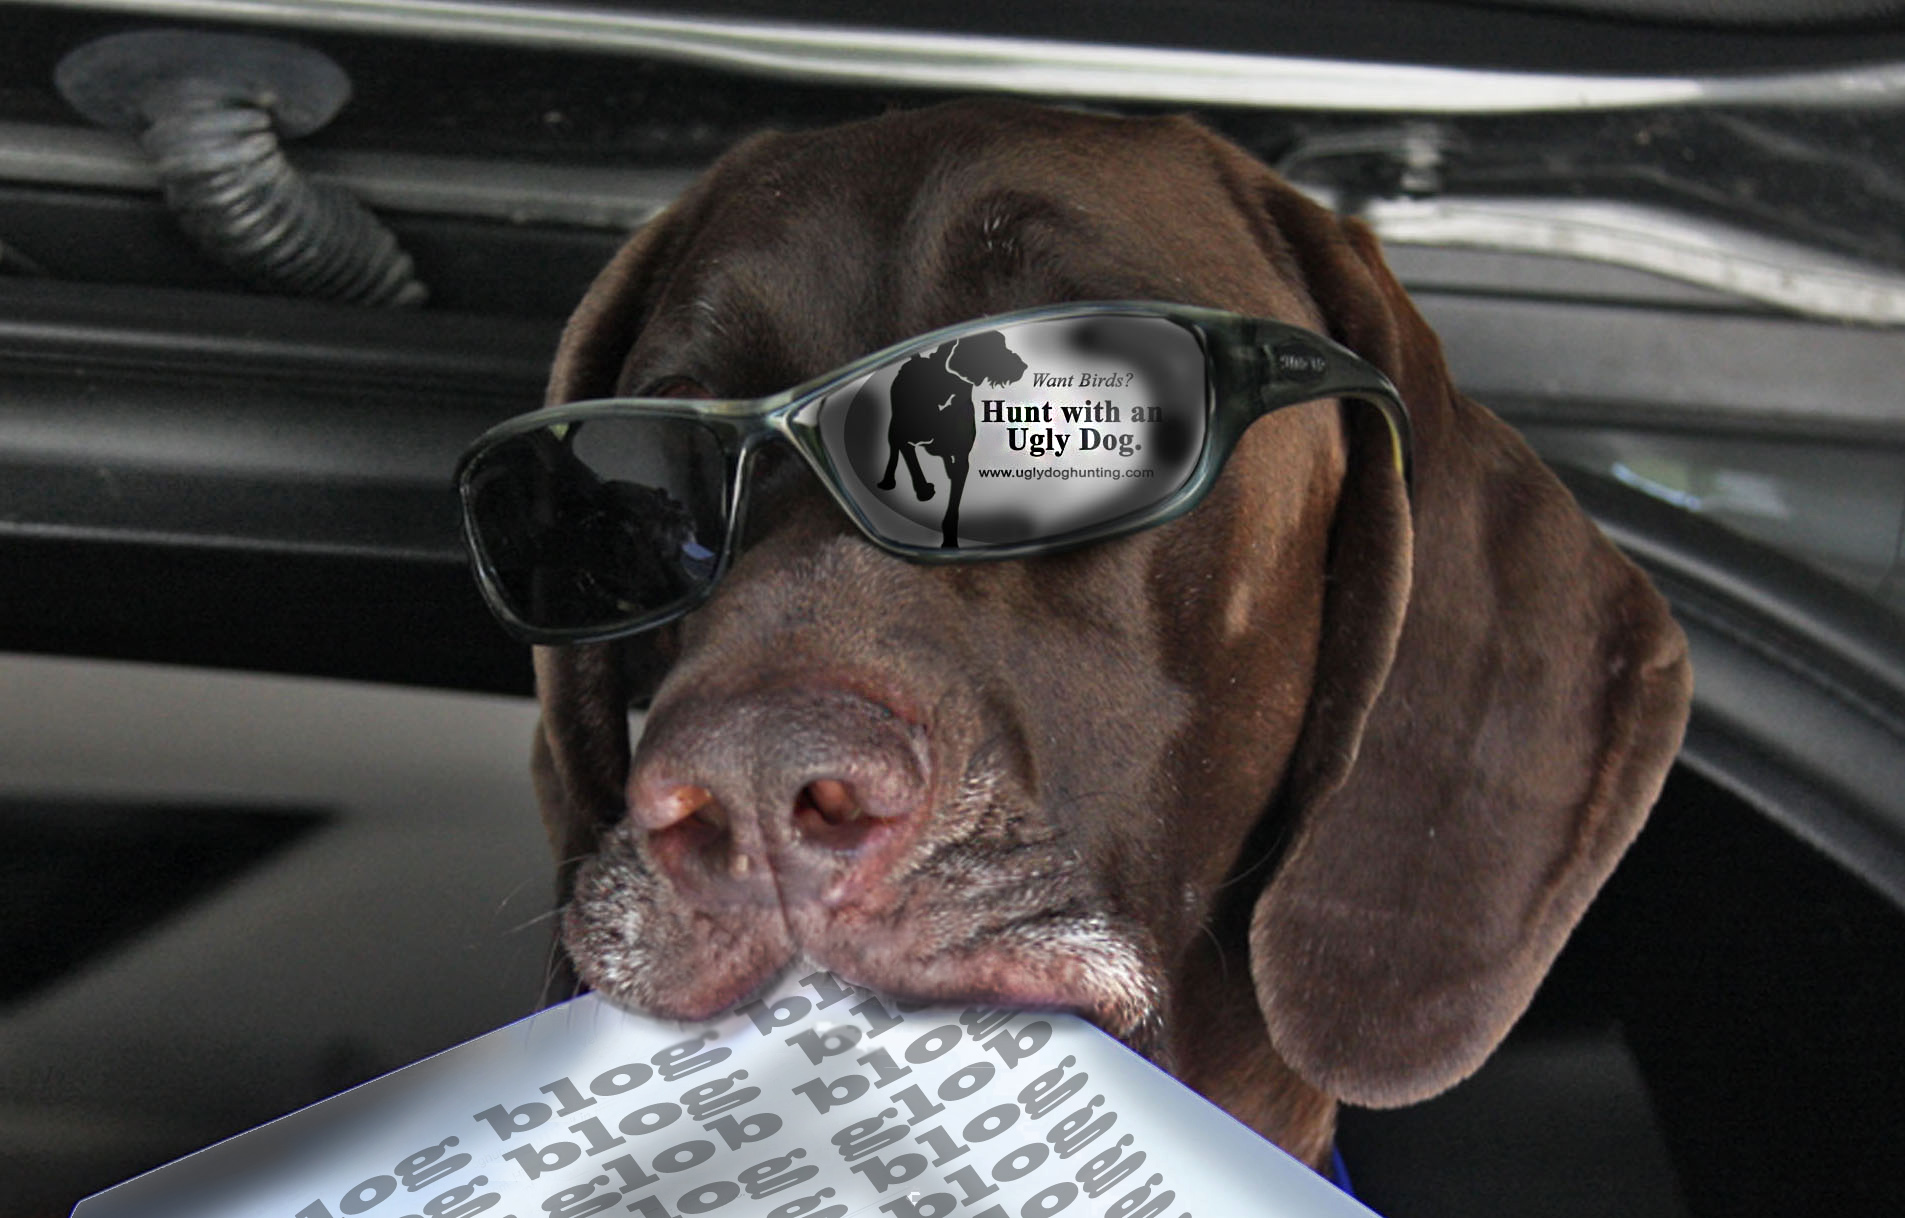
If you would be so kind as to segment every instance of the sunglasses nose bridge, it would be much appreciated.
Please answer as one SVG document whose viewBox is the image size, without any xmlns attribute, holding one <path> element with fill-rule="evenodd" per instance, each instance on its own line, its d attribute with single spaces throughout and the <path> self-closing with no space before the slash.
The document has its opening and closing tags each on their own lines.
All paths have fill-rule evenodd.
<svg viewBox="0 0 1905 1218">
<path fill-rule="evenodd" d="M 877 545 L 885 546 L 883 540 L 873 533 L 855 510 L 828 461 L 800 436 L 783 425 L 768 427 L 740 439 L 733 461 L 733 484 L 728 513 L 726 556 L 738 558 L 747 536 L 748 516 L 754 494 L 757 467 L 764 454 L 776 448 L 797 460 L 813 478 L 832 509 L 845 516 L 855 529 Z M 803 404 L 797 400 L 793 407 Z"/>
<path fill-rule="evenodd" d="M 742 547 L 748 520 L 752 485 L 761 454 L 776 440 L 790 443 L 773 430 L 764 430 L 744 437 L 739 441 L 732 460 L 731 484 L 728 489 L 727 526 L 716 582 L 725 574 Z"/>
</svg>

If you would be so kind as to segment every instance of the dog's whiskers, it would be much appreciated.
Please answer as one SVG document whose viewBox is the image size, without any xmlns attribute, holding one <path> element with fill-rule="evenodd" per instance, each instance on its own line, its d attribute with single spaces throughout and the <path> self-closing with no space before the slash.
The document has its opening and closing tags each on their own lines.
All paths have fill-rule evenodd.
<svg viewBox="0 0 1905 1218">
<path fill-rule="evenodd" d="M 585 991 L 578 975 L 570 970 L 569 994 L 562 996 L 553 988 L 565 970 L 566 952 L 558 936 L 550 940 L 546 954 L 542 983 L 539 988 L 540 1005 L 549 1006 L 573 999 Z M 557 913 L 567 906 L 559 906 Z"/>
<path fill-rule="evenodd" d="M 514 885 L 502 896 L 498 900 L 493 911 L 494 914 L 501 914 L 528 889 L 540 880 L 525 877 Z"/>
<path fill-rule="evenodd" d="M 566 903 L 545 911 L 507 928 L 504 933 L 509 935 L 518 934 L 537 926 L 559 918 L 566 912 Z"/>
</svg>

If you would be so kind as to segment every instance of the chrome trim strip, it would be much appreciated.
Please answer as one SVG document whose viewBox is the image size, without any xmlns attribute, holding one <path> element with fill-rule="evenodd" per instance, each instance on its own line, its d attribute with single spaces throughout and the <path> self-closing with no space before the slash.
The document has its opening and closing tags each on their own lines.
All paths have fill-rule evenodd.
<svg viewBox="0 0 1905 1218">
<path fill-rule="evenodd" d="M 376 35 L 407 36 L 569 51 L 648 57 L 803 81 L 1158 103 L 1362 112 L 1457 114 L 1611 110 L 1644 106 L 1766 104 L 1824 108 L 1894 106 L 1905 100 L 1905 63 L 1798 72 L 1698 77 L 1585 76 L 1396 65 L 1152 47 L 645 14 L 566 3 L 486 3 L 475 0 L 36 0 L 60 7 L 139 14 L 159 19 L 219 21 Z"/>
<path fill-rule="evenodd" d="M 1880 326 L 1905 326 L 1905 274 L 1710 221 L 1695 222 L 1660 209 L 1610 202 L 1441 197 L 1423 200 L 1378 200 L 1365 205 L 1361 215 L 1391 244 L 1541 254 L 1637 269 L 1809 316 Z M 349 152 L 295 154 L 298 163 L 315 176 L 339 182 L 372 207 L 422 214 L 481 217 L 518 223 L 561 223 L 626 231 L 644 223 L 686 188 L 697 174 L 689 169 L 625 170 L 485 162 L 458 158 Z M 130 136 L 88 129 L 0 122 L 0 180 L 156 192 L 158 180 L 147 159 Z M 1327 189 L 1306 188 L 1328 207 L 1336 203 Z"/>
<path fill-rule="evenodd" d="M 1905 274 L 1710 221 L 1695 222 L 1663 210 L 1621 203 L 1509 199 L 1438 198 L 1423 200 L 1380 200 L 1367 205 L 1361 213 L 1385 242 L 1544 254 L 1626 266 L 1701 285 L 1805 315 L 1880 326 L 1905 326 Z"/>
</svg>

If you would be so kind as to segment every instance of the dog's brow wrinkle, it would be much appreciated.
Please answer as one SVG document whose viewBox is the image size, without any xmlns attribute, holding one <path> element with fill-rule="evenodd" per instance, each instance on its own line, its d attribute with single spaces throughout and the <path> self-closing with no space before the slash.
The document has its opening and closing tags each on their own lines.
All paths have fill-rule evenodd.
<svg viewBox="0 0 1905 1218">
<path fill-rule="evenodd" d="M 712 300 L 705 297 L 697 297 L 689 304 L 689 311 L 694 319 L 701 334 L 708 339 L 718 339 L 727 337 L 729 333 L 728 314 Z"/>
<path fill-rule="evenodd" d="M 1250 630 L 1254 605 L 1255 584 L 1248 580 L 1240 580 L 1232 590 L 1225 609 L 1224 620 L 1225 643 L 1236 643 Z"/>
</svg>

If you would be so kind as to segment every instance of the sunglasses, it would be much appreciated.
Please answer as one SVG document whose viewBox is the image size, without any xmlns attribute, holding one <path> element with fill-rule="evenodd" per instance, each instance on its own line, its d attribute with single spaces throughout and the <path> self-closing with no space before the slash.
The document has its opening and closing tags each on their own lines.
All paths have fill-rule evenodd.
<svg viewBox="0 0 1905 1218">
<path fill-rule="evenodd" d="M 663 625 L 703 603 L 732 561 L 742 532 L 752 457 L 776 437 L 799 453 L 835 501 L 875 546 L 913 562 L 938 563 L 1030 557 L 1117 537 L 1172 520 L 1193 508 L 1209 490 L 1246 427 L 1271 411 L 1322 398 L 1352 398 L 1376 408 L 1389 427 L 1399 474 L 1409 479 L 1409 417 L 1383 373 L 1331 340 L 1289 324 L 1188 306 L 1122 302 L 1039 307 L 952 326 L 883 350 L 802 386 L 753 400 L 611 399 L 537 410 L 492 427 L 467 450 L 456 471 L 466 541 L 480 588 L 499 621 L 526 642 L 550 644 L 598 641 Z"/>
</svg>

